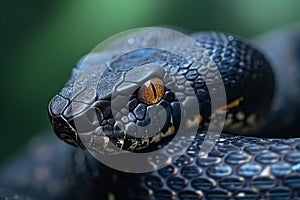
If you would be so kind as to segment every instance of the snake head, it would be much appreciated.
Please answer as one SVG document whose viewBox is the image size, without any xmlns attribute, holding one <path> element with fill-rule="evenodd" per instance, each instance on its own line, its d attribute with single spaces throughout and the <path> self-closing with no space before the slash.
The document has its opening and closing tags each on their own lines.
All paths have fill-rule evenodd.
<svg viewBox="0 0 300 200">
<path fill-rule="evenodd" d="M 256 129 L 267 112 L 273 93 L 274 82 L 272 72 L 268 62 L 261 53 L 250 46 L 228 35 L 212 33 L 198 33 L 190 36 L 203 47 L 200 51 L 187 47 L 183 47 L 177 44 L 178 48 L 183 52 L 181 56 L 165 50 L 149 48 L 142 48 L 127 52 L 121 55 L 118 50 L 98 52 L 87 56 L 77 63 L 73 70 L 70 78 L 62 89 L 51 101 L 48 107 L 49 116 L 55 133 L 59 138 L 72 145 L 97 151 L 123 149 L 131 151 L 140 150 L 157 143 L 163 138 L 177 135 L 179 129 L 185 130 L 202 128 L 207 127 L 210 121 L 214 118 L 218 119 L 218 113 L 225 113 L 226 117 L 224 130 L 233 133 L 239 133 L 248 132 Z M 211 110 L 212 100 L 211 95 L 217 92 L 220 85 L 226 89 L 225 104 L 221 104 L 215 110 Z"/>
<path fill-rule="evenodd" d="M 100 60 L 101 54 L 90 55 L 82 59 L 73 70 L 71 77 L 64 87 L 51 101 L 48 107 L 48 111 L 54 131 L 58 137 L 68 143 L 81 148 L 97 149 L 97 151 L 112 149 L 115 147 L 131 151 L 143 149 L 153 143 L 157 143 L 162 138 L 175 134 L 177 128 L 181 117 L 177 99 L 171 90 L 175 86 L 172 79 L 165 73 L 171 68 L 165 63 L 156 63 L 148 64 L 145 62 L 140 65 L 133 64 L 123 67 L 121 61 L 125 59 L 129 55 L 126 55 L 110 64 L 110 68 L 102 69 Z M 150 57 L 156 57 L 154 54 L 162 53 L 155 50 L 148 49 L 144 53 Z M 96 62 L 100 62 L 100 64 L 92 65 Z M 138 56 L 137 52 L 134 53 Z"/>
</svg>

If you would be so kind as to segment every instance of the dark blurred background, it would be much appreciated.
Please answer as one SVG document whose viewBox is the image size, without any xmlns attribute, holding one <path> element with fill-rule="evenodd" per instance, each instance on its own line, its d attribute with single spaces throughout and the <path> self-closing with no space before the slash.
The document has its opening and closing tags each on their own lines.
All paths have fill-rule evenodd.
<svg viewBox="0 0 300 200">
<path fill-rule="evenodd" d="M 47 114 L 47 105 L 51 98 L 57 93 L 69 76 L 72 67 L 76 61 L 103 40 L 115 34 L 129 29 L 148 26 L 165 25 L 177 26 L 193 30 L 213 30 L 229 32 L 248 38 L 252 37 L 281 26 L 300 21 L 300 1 L 260 0 L 243 1 L 237 0 L 215 1 L 186 1 L 160 0 L 144 1 L 136 0 L 102 1 L 96 0 L 82 1 L 78 0 L 70 1 L 46 0 L 42 1 L 36 0 L 2 0 L 0 7 L 0 31 L 0 61 L 1 67 L 0 130 L 1 134 L 0 151 L 0 163 L 22 148 L 34 135 L 39 134 L 50 125 Z"/>
</svg>

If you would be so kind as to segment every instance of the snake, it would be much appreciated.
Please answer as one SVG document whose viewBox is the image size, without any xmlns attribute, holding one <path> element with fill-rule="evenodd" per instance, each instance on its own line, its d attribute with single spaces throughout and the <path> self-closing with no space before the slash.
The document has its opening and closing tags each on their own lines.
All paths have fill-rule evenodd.
<svg viewBox="0 0 300 200">
<path fill-rule="evenodd" d="M 300 80 L 298 76 L 300 68 L 300 29 L 294 27 L 283 31 L 267 33 L 249 42 L 231 34 L 212 32 L 199 32 L 188 34 L 191 39 L 201 46 L 201 52 L 195 51 L 193 46 L 171 39 L 163 42 L 157 39 L 160 35 L 147 32 L 134 33 L 109 44 L 99 53 L 86 56 L 75 65 L 69 79 L 61 90 L 49 103 L 48 110 L 50 121 L 55 134 L 49 134 L 50 130 L 45 130 L 46 134 L 34 139 L 18 158 L 9 162 L 0 175 L 0 199 L 189 199 L 298 199 L 300 195 L 300 142 L 299 123 L 300 99 L 299 90 Z M 155 170 L 139 173 L 124 172 L 103 164 L 86 150 L 96 154 L 105 154 L 109 158 L 120 154 L 116 151 L 132 152 L 143 155 L 148 152 L 153 152 L 164 149 L 159 155 L 151 158 Z M 209 134 L 209 123 L 221 115 L 225 117 L 221 134 L 216 137 L 212 148 L 207 152 L 201 152 L 205 139 Z M 226 104 L 217 106 L 213 110 L 211 96 L 222 81 L 226 94 Z M 160 46 L 169 46 L 171 50 L 144 47 L 148 41 L 164 43 Z M 127 48 L 133 41 L 129 39 L 134 37 L 139 48 L 120 54 L 122 49 Z M 120 110 L 119 104 L 113 105 L 114 98 L 120 98 L 127 107 L 127 112 Z M 129 157 L 121 162 L 127 162 L 131 166 L 141 166 L 139 162 Z M 197 111 L 188 116 L 183 115 L 192 105 L 196 105 Z M 190 129 L 197 130 L 194 136 L 184 135 Z M 151 132 L 145 127 L 152 123 L 155 130 Z M 183 135 L 177 138 L 177 134 L 183 125 Z M 100 66 L 105 66 L 100 75 L 97 71 Z M 123 94 L 130 94 L 124 101 Z M 165 164 L 160 168 L 155 168 L 159 164 Z M 182 55 L 174 53 L 179 49 Z"/>
</svg>

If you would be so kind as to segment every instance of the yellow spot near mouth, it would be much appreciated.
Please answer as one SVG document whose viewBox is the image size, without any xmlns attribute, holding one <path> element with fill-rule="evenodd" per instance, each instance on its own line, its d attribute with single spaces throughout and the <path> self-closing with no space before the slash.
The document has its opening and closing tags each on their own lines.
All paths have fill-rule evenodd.
<svg viewBox="0 0 300 200">
<path fill-rule="evenodd" d="M 149 141 L 150 142 L 148 138 L 144 138 L 146 139 L 143 139 L 141 143 L 143 147 L 144 145 L 145 147 L 149 145 Z"/>
<path fill-rule="evenodd" d="M 144 149 L 149 146 L 150 142 L 149 138 L 145 138 L 141 140 L 140 145 L 135 149 L 138 150 Z"/>
<path fill-rule="evenodd" d="M 130 151 L 134 151 L 136 148 L 138 144 L 138 141 L 136 140 L 131 140 L 132 142 L 131 146 L 127 149 Z"/>
<path fill-rule="evenodd" d="M 110 138 L 109 140 L 109 137 L 105 136 L 103 137 L 104 139 L 104 148 L 106 148 L 108 146 Z"/>
</svg>

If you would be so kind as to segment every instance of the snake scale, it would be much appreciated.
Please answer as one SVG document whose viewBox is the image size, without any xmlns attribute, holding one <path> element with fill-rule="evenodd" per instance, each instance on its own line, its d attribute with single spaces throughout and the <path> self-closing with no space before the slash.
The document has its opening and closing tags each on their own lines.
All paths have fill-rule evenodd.
<svg viewBox="0 0 300 200">
<path fill-rule="evenodd" d="M 217 140 L 212 150 L 205 156 L 200 156 L 200 150 L 207 131 L 200 129 L 192 141 L 187 137 L 176 138 L 178 145 L 165 151 L 156 161 L 162 162 L 176 156 L 182 146 L 190 144 L 186 151 L 170 164 L 160 169 L 146 173 L 126 173 L 113 169 L 102 164 L 84 150 L 87 143 L 81 141 L 84 137 L 77 138 L 71 122 L 77 107 L 71 116 L 67 108 L 74 95 L 67 90 L 74 86 L 72 80 L 73 74 L 60 93 L 50 103 L 50 118 L 57 136 L 69 143 L 82 148 L 76 148 L 63 143 L 52 135 L 48 134 L 35 139 L 19 157 L 6 165 L 2 170 L 0 178 L 0 199 L 165 199 L 298 199 L 300 190 L 300 154 L 299 123 L 300 99 L 299 95 L 300 45 L 299 29 L 293 28 L 288 30 L 262 36 L 253 41 L 254 45 L 264 53 L 262 54 L 251 46 L 230 35 L 218 33 L 195 33 L 190 36 L 201 44 L 207 54 L 216 64 L 221 73 L 227 96 L 227 113 L 224 131 Z M 138 89 L 131 97 L 132 107 L 130 111 L 134 122 L 142 124 L 147 122 L 147 107 L 164 100 L 164 108 L 170 113 L 169 120 L 161 129 L 161 135 L 168 133 L 166 137 L 155 140 L 146 144 L 137 138 L 128 136 L 114 126 L 115 121 L 110 119 L 109 102 L 107 95 L 115 84 L 114 79 L 119 80 L 121 76 L 135 66 L 154 64 L 175 69 L 177 74 L 183 75 L 195 89 L 200 106 L 201 118 L 195 121 L 203 127 L 214 111 L 205 108 L 210 106 L 207 89 L 194 69 L 198 67 L 176 55 L 158 49 L 139 49 L 116 58 L 110 63 L 111 69 L 102 81 L 105 87 L 98 86 L 96 100 L 103 103 L 94 104 L 95 98 L 86 104 L 97 106 L 103 115 L 92 118 L 101 121 L 102 130 L 113 144 L 127 150 L 140 151 L 156 150 L 170 141 L 178 128 L 177 113 L 174 104 L 177 100 L 168 89 L 162 89 L 159 81 L 151 79 L 150 84 L 146 85 L 146 94 Z M 255 135 L 249 136 L 232 135 L 231 132 L 238 133 L 240 131 Z M 75 67 L 74 71 L 84 67 L 81 60 Z M 95 57 L 89 61 L 96 64 L 102 60 Z M 152 99 L 148 96 L 149 89 L 156 92 Z M 159 93 L 160 89 L 165 93 L 162 97 Z M 131 165 L 138 164 L 131 160 Z M 103 145 L 104 140 L 97 143 Z M 119 75 L 116 69 L 121 69 Z M 117 48 L 112 46 L 107 48 Z"/>
</svg>

